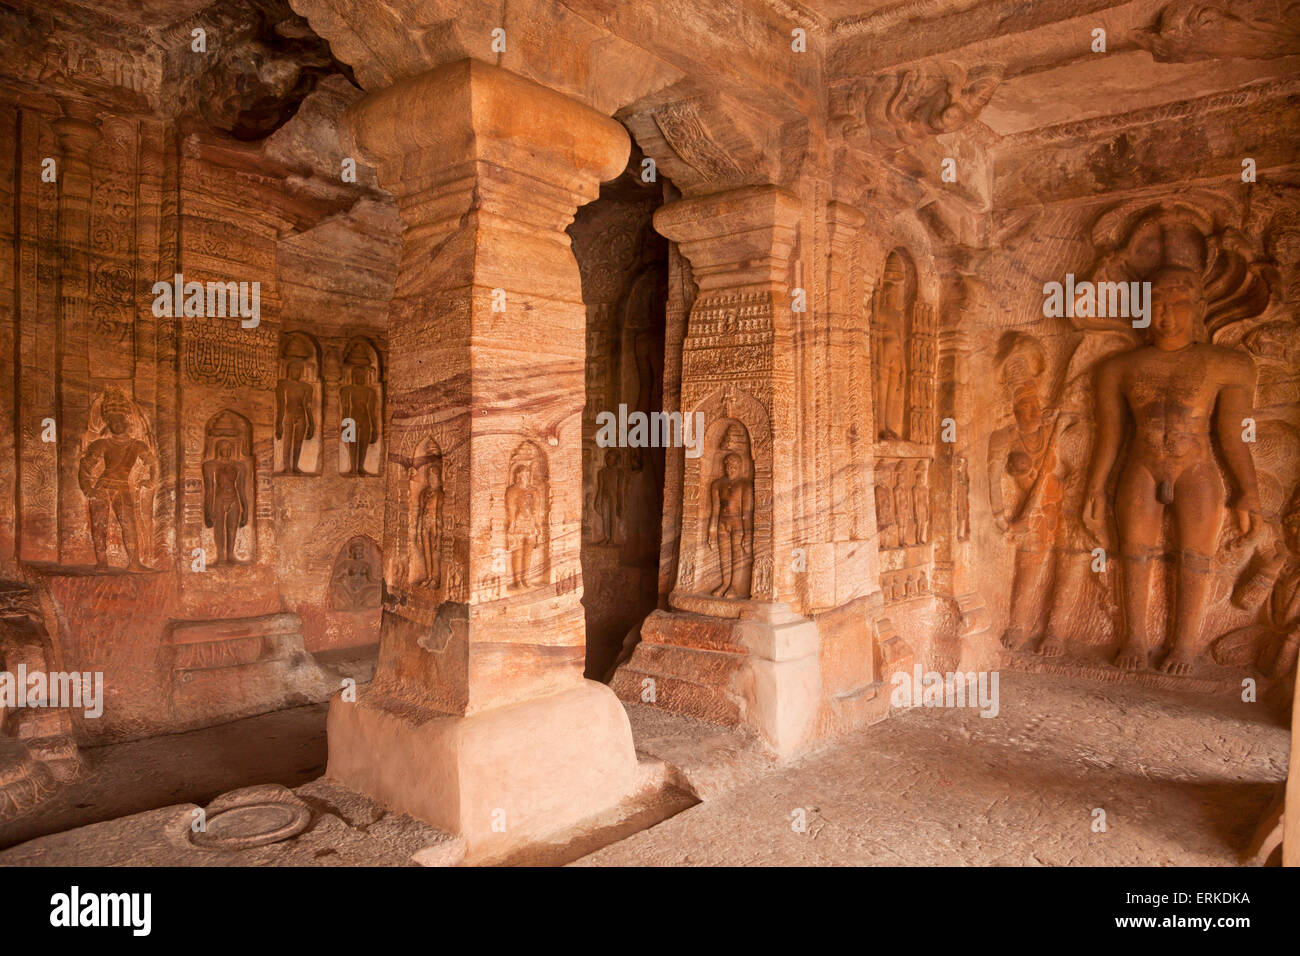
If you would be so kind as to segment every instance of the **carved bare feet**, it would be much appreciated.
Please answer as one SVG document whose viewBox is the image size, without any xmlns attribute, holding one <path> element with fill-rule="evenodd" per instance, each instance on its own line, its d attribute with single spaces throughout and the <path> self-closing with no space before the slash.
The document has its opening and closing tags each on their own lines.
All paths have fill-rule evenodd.
<svg viewBox="0 0 1300 956">
<path fill-rule="evenodd" d="M 1018 628 L 1007 628 L 1002 634 L 1000 639 L 1003 646 L 1010 650 L 1017 651 L 1021 651 L 1027 649 L 1032 642 L 1032 639 L 1027 639 L 1022 629 Z"/>
<path fill-rule="evenodd" d="M 1195 655 L 1176 647 L 1165 656 L 1160 666 L 1161 671 L 1172 676 L 1187 676 L 1191 674 L 1195 661 Z"/>
<path fill-rule="evenodd" d="M 1116 667 L 1122 670 L 1133 671 L 1145 669 L 1149 662 L 1148 652 L 1144 645 L 1130 639 L 1120 650 L 1116 656 L 1114 662 Z"/>
<path fill-rule="evenodd" d="M 1063 656 L 1066 650 L 1066 644 L 1062 639 L 1055 635 L 1049 635 L 1040 643 L 1036 650 L 1037 654 L 1045 658 L 1053 658 Z"/>
<path fill-rule="evenodd" d="M 724 582 L 710 592 L 712 596 L 719 597 L 729 596 L 730 586 L 728 582 Z"/>
</svg>

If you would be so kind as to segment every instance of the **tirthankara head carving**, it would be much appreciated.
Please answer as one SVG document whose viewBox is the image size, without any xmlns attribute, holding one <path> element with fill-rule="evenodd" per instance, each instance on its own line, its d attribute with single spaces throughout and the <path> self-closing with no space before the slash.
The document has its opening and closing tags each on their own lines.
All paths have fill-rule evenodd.
<svg viewBox="0 0 1300 956">
<path fill-rule="evenodd" d="M 1194 341 L 1205 341 L 1208 337 L 1204 324 L 1206 307 L 1204 284 L 1199 274 L 1191 269 L 1180 266 L 1166 266 L 1151 276 L 1151 341 L 1158 348 L 1168 351 L 1179 349 Z"/>
</svg>

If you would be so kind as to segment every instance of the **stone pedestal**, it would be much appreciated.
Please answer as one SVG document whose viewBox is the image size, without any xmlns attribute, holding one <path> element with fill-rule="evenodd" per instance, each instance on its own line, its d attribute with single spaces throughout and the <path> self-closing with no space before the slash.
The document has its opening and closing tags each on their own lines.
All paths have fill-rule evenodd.
<svg viewBox="0 0 1300 956">
<path fill-rule="evenodd" d="M 682 610 L 653 612 L 642 625 L 641 640 L 629 661 L 617 671 L 613 688 L 626 700 L 644 702 L 683 715 L 731 727 L 749 727 L 780 756 L 790 756 L 805 748 L 814 737 L 822 690 L 817 624 L 794 613 L 787 606 L 750 602 L 730 602 L 750 606 L 734 618 Z"/>
<path fill-rule="evenodd" d="M 355 705 L 336 697 L 330 715 L 330 777 L 467 837 L 472 855 L 549 832 L 608 807 L 633 789 L 636 764 L 627 717 L 611 690 L 583 681 L 584 629 L 581 596 L 581 417 L 584 401 L 585 319 L 578 268 L 565 230 L 579 205 L 597 198 L 599 183 L 622 172 L 631 146 L 625 130 L 610 118 L 499 68 L 467 60 L 401 81 L 355 104 L 346 119 L 354 149 L 378 170 L 380 183 L 396 195 L 404 225 L 399 271 L 390 314 L 388 392 L 391 414 L 384 543 L 386 596 L 378 668 L 372 685 Z"/>
</svg>

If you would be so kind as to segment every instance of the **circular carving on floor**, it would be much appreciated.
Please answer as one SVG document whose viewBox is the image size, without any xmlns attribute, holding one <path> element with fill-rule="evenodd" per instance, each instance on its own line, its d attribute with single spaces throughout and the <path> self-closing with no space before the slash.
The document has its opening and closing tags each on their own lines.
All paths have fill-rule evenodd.
<svg viewBox="0 0 1300 956">
<path fill-rule="evenodd" d="M 194 845 L 209 849 L 240 850 L 277 843 L 295 836 L 305 830 L 310 821 L 311 813 L 307 807 L 275 802 L 260 802 L 230 808 L 208 817 L 205 831 L 191 832 L 190 839 Z"/>
</svg>

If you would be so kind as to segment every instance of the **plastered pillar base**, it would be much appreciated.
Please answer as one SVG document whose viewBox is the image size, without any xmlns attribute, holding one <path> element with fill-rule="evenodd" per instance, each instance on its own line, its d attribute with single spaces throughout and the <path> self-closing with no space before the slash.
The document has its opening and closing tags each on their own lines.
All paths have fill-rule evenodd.
<svg viewBox="0 0 1300 956">
<path fill-rule="evenodd" d="M 351 704 L 335 696 L 328 717 L 328 779 L 368 795 L 388 808 L 403 812 L 465 838 L 471 858 L 492 857 L 564 829 L 609 809 L 636 791 L 637 763 L 629 721 L 621 703 L 607 686 L 586 680 L 574 689 L 463 717 L 425 713 L 371 694 Z"/>
</svg>

